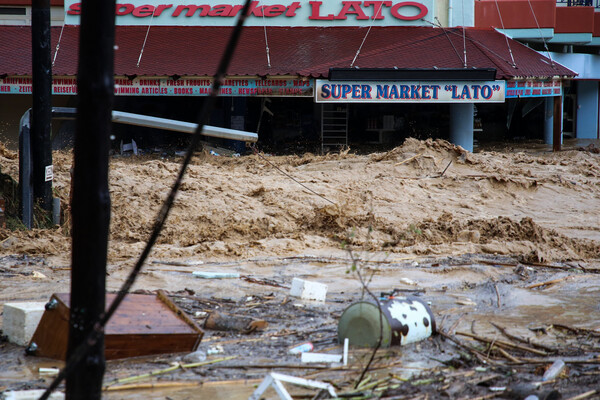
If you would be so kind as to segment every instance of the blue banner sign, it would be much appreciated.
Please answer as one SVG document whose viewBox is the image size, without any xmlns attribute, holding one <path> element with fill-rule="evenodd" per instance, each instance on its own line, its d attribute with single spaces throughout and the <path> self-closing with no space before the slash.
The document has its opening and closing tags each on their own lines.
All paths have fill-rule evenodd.
<svg viewBox="0 0 600 400">
<path fill-rule="evenodd" d="M 316 80 L 315 101 L 319 103 L 329 102 L 356 103 L 396 102 L 413 103 L 417 102 L 434 103 L 452 103 L 456 102 L 467 103 L 502 103 L 505 99 L 505 81 L 500 80 L 487 82 L 474 81 L 470 82 L 442 82 L 438 81 L 426 82 L 334 82 L 326 80 Z"/>
<path fill-rule="evenodd" d="M 562 96 L 562 81 L 557 79 L 553 80 L 537 80 L 530 79 L 526 80 L 518 80 L 508 81 L 506 85 L 506 98 L 522 98 L 539 97 Z"/>
</svg>

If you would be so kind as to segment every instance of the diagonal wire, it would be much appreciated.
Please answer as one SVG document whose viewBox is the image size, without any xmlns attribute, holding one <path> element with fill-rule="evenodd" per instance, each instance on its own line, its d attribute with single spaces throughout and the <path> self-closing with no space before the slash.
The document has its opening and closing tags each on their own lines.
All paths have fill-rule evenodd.
<svg viewBox="0 0 600 400">
<path fill-rule="evenodd" d="M 270 51 L 268 43 L 267 32 L 265 18 L 264 13 L 264 9 L 263 7 L 262 15 L 264 31 L 265 41 L 266 48 L 266 52 L 268 67 L 271 68 L 270 55 Z"/>
<path fill-rule="evenodd" d="M 171 189 L 156 218 L 152 232 L 135 266 L 107 310 L 94 325 L 93 329 L 85 341 L 76 348 L 67 361 L 66 365 L 40 398 L 39 400 L 47 400 L 52 392 L 74 369 L 88 352 L 97 342 L 99 338 L 103 333 L 104 328 L 130 290 L 160 234 L 175 200 L 176 195 L 183 180 L 186 170 L 192 159 L 194 153 L 200 142 L 202 129 L 212 110 L 241 34 L 242 27 L 247 16 L 251 0 L 246 0 L 243 7 L 242 12 L 233 30 L 214 77 L 212 89 L 209 96 L 204 103 L 199 116 L 199 122 L 186 153 L 176 180 Z"/>
<path fill-rule="evenodd" d="M 511 61 L 507 59 L 503 56 L 486 46 L 482 41 L 469 37 L 468 36 L 467 40 L 474 44 L 478 45 L 486 50 L 501 60 L 512 66 Z M 445 31 L 438 19 L 438 23 L 434 23 L 430 21 L 423 19 L 426 22 L 430 24 L 435 27 L 441 28 L 444 32 L 448 32 L 453 35 L 458 36 L 459 34 L 451 30 Z M 459 59 L 463 60 L 458 54 L 455 48 L 455 52 L 459 58 Z"/>
<path fill-rule="evenodd" d="M 438 18 L 436 16 L 435 18 L 440 28 L 441 28 L 452 47 L 456 55 L 462 63 L 463 60 L 458 51 L 454 45 L 454 44 L 450 38 L 447 31 L 441 24 Z"/>
<path fill-rule="evenodd" d="M 284 171 L 276 165 L 274 164 L 262 155 L 254 145 L 252 148 L 253 152 L 270 165 L 278 171 L 283 175 L 287 177 L 310 192 L 319 197 L 320 197 L 335 206 L 337 205 L 336 203 L 324 196 L 313 190 L 289 174 Z"/>
<path fill-rule="evenodd" d="M 555 66 L 546 41 L 543 35 L 539 24 L 535 13 L 534 11 L 530 0 L 528 0 L 528 2 L 530 9 L 532 13 L 538 29 L 540 36 L 542 40 L 549 59 L 550 59 L 551 65 L 553 67 Z"/>
<path fill-rule="evenodd" d="M 463 67 L 467 69 L 467 55 L 466 42 L 466 38 L 464 18 L 465 9 L 464 8 L 464 0 L 461 0 L 462 16 L 462 21 L 463 41 L 464 62 Z"/>
<path fill-rule="evenodd" d="M 508 35 L 504 34 L 509 53 L 511 58 L 513 67 L 515 68 L 517 67 L 515 62 L 511 48 L 508 39 Z M 495 2 L 497 10 L 500 20 L 503 31 L 505 31 L 505 27 L 503 21 L 503 20 L 498 3 L 498 0 L 495 0 Z"/>
<path fill-rule="evenodd" d="M 52 63 L 52 67 L 54 67 L 57 56 L 60 46 L 60 44 L 65 26 L 64 21 L 63 23 L 59 37 L 56 47 Z"/>
<path fill-rule="evenodd" d="M 154 12 L 153 10 L 151 17 L 148 27 L 145 37 L 140 53 L 137 63 L 137 64 L 138 69 L 142 58 L 143 52 L 144 51 L 147 40 L 154 16 Z"/>
<path fill-rule="evenodd" d="M 358 57 L 365 42 L 372 28 L 375 21 L 376 15 L 377 17 L 380 13 L 383 5 L 383 2 L 380 3 L 379 9 L 374 15 L 370 25 L 364 37 L 362 42 L 359 47 L 350 65 L 350 69 L 351 68 L 353 67 L 355 62 Z"/>
</svg>

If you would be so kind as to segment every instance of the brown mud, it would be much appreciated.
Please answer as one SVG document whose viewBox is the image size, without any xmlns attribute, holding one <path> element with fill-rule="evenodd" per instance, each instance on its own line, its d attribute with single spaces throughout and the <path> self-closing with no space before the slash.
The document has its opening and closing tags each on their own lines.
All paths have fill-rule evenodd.
<svg viewBox="0 0 600 400">
<path fill-rule="evenodd" d="M 556 357 L 566 360 L 570 371 L 566 378 L 547 384 L 566 398 L 593 389 L 598 370 L 600 318 L 596 299 L 600 289 L 600 155 L 588 148 L 573 148 L 555 153 L 536 148 L 468 152 L 445 141 L 408 139 L 403 145 L 386 152 L 362 155 L 345 152 L 327 155 L 218 157 L 199 152 L 190 168 L 167 223 L 134 290 L 151 291 L 164 289 L 201 324 L 204 313 L 217 310 L 264 318 L 270 324 L 268 330 L 244 335 L 208 331 L 201 350 L 222 343 L 223 352 L 208 359 L 235 355 L 237 359 L 157 379 L 206 382 L 262 378 L 270 370 L 336 382 L 341 392 L 348 392 L 370 353 L 353 348 L 350 371 L 306 368 L 286 351 L 292 345 L 312 340 L 317 351 L 340 352 L 336 337 L 337 320 L 343 309 L 364 294 L 352 265 L 353 261 L 369 280 L 369 288 L 375 293 L 395 289 L 417 291 L 432 304 L 440 329 L 485 356 L 458 346 L 440 334 L 417 345 L 380 351 L 371 379 L 390 378 L 376 392 L 362 393 L 367 398 L 473 398 L 508 393 L 489 389 L 540 381 L 539 366 L 548 366 Z M 178 171 L 181 158 L 113 156 L 110 162 L 110 187 L 112 207 L 107 288 L 117 290 L 144 246 L 156 215 Z M 0 301 L 46 301 L 52 293 L 69 291 L 70 246 L 68 212 L 63 212 L 67 223 L 52 229 L 0 230 Z M 42 363 L 54 363 L 24 356 L 20 347 L 0 342 L 0 387 L 13 389 L 42 388 L 49 382 L 35 370 Z M 543 356 L 506 348 L 513 361 L 492 346 L 457 333 L 508 340 L 493 323 L 520 337 L 555 349 Z M 106 381 L 167 366 L 182 355 L 165 356 L 108 363 Z M 324 305 L 306 303 L 287 297 L 293 276 L 328 284 L 328 300 Z M 63 210 L 68 210 L 72 153 L 54 152 L 55 195 L 60 197 Z M 267 286 L 243 279 L 217 280 L 190 279 L 192 270 L 235 272 L 281 286 Z M 1 172 L 18 178 L 18 159 L 13 152 L 0 148 Z M 156 391 L 143 398 L 186 398 L 186 392 Z M 247 398 L 253 387 L 237 385 L 238 398 Z M 135 398 L 122 393 L 106 394 L 107 398 Z"/>
</svg>

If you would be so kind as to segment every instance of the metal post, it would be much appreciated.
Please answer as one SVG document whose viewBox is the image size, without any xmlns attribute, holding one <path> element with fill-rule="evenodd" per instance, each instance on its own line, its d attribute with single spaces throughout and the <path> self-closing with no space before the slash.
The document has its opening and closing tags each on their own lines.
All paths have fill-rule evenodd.
<svg viewBox="0 0 600 400">
<path fill-rule="evenodd" d="M 110 214 L 110 198 L 108 188 L 108 168 L 114 83 L 114 54 L 115 22 L 114 18 L 115 0 L 84 1 L 82 5 L 80 33 L 78 81 L 79 101 L 75 137 L 72 212 L 72 262 L 69 337 L 67 360 L 74 354 L 76 349 L 93 329 L 93 324 L 105 310 L 105 282 Z M 103 334 L 66 380 L 66 399 L 101 399 L 102 380 L 105 368 L 104 339 Z"/>
<path fill-rule="evenodd" d="M 31 109 L 28 109 L 22 117 L 20 122 L 19 143 L 19 179 L 20 201 L 20 212 L 23 223 L 27 229 L 31 229 L 33 222 L 33 197 L 32 174 L 31 145 L 30 119 Z"/>
<path fill-rule="evenodd" d="M 51 84 L 52 76 L 50 42 L 51 37 L 50 28 L 50 0 L 32 0 L 32 99 L 31 132 L 31 146 L 34 200 L 49 216 L 52 209 L 52 176 L 51 127 Z"/>
</svg>

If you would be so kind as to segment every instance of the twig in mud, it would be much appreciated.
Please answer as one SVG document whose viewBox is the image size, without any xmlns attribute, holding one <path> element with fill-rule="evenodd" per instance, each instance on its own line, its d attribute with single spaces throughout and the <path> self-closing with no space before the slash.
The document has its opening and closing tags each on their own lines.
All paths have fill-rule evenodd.
<svg viewBox="0 0 600 400">
<path fill-rule="evenodd" d="M 571 327 L 567 325 L 561 324 L 552 324 L 553 327 L 561 329 L 561 328 L 581 335 L 581 334 L 585 334 L 590 335 L 596 337 L 600 337 L 600 332 L 590 329 L 587 328 Z"/>
<path fill-rule="evenodd" d="M 197 363 L 183 364 L 178 363 L 178 364 L 171 367 L 160 370 L 156 370 L 149 373 L 118 379 L 114 380 L 107 385 L 106 388 L 116 384 L 129 383 L 137 381 L 143 379 L 159 375 L 174 371 L 179 369 L 194 368 L 204 366 L 221 362 L 226 361 L 237 358 L 237 356 L 230 356 L 223 358 L 207 361 Z"/>
<path fill-rule="evenodd" d="M 499 347 L 496 347 L 496 350 L 502 355 L 510 361 L 516 363 L 521 363 L 523 362 L 519 359 L 511 355 L 503 349 Z"/>
<path fill-rule="evenodd" d="M 497 308 L 499 308 L 501 307 L 501 303 L 500 296 L 497 285 L 495 284 L 494 283 L 494 288 L 496 293 L 497 299 Z"/>
<path fill-rule="evenodd" d="M 548 264 L 543 263 L 529 262 L 521 262 L 521 264 L 531 266 L 542 267 L 556 269 L 565 270 L 569 270 L 574 268 L 571 266 L 564 266 Z M 585 271 L 587 272 L 596 272 L 592 270 L 591 271 Z"/>
<path fill-rule="evenodd" d="M 565 364 L 584 365 L 600 365 L 600 359 L 592 360 L 570 360 L 562 358 L 565 363 Z M 522 361 L 529 364 L 548 364 L 549 360 L 548 359 L 532 358 L 521 358 Z"/>
<path fill-rule="evenodd" d="M 395 164 L 393 165 L 397 166 L 405 164 L 415 159 L 423 154 L 425 152 L 421 152 L 421 153 L 416 154 L 410 157 L 409 158 Z"/>
<path fill-rule="evenodd" d="M 598 393 L 598 390 L 593 390 L 586 392 L 576 396 L 572 397 L 566 400 L 581 400 L 586 399 Z"/>
<path fill-rule="evenodd" d="M 512 334 L 508 333 L 504 327 L 500 326 L 493 322 L 490 322 L 490 324 L 500 331 L 504 336 L 511 340 L 520 342 L 538 348 L 545 350 L 551 353 L 557 352 L 557 350 L 551 347 L 541 344 L 536 343 L 519 337 Z"/>
<path fill-rule="evenodd" d="M 514 262 L 510 263 L 504 262 L 500 262 L 488 260 L 484 260 L 480 259 L 478 260 L 474 260 L 473 263 L 479 263 L 487 265 L 497 266 L 510 267 L 515 267 L 519 265 L 519 263 Z"/>
<path fill-rule="evenodd" d="M 189 267 L 203 265 L 204 263 L 205 262 L 199 260 L 186 262 L 184 261 L 165 261 L 156 260 L 152 261 L 152 264 L 159 264 L 173 266 L 184 266 Z"/>
<path fill-rule="evenodd" d="M 472 398 L 466 398 L 463 400 L 484 400 L 497 397 L 501 395 L 503 393 L 501 392 L 497 393 L 493 393 L 486 395 L 476 397 Z"/>
<path fill-rule="evenodd" d="M 481 386 L 481 383 L 487 382 L 489 381 L 503 376 L 502 374 L 494 373 L 481 377 L 476 377 L 472 379 L 466 381 L 467 384 L 478 385 L 476 386 Z"/>
<path fill-rule="evenodd" d="M 199 386 L 203 383 L 199 382 L 187 381 L 189 382 L 160 382 L 141 384 L 131 384 L 115 386 L 108 386 L 103 388 L 103 391 L 120 391 L 129 390 L 152 389 L 159 389 L 178 387 L 195 386 Z"/>
<path fill-rule="evenodd" d="M 285 285 L 279 284 L 279 283 L 271 279 L 267 279 L 265 278 L 261 279 L 250 277 L 252 276 L 245 275 L 241 275 L 240 278 L 241 279 L 247 282 L 263 285 L 289 289 L 291 287 L 287 285 Z"/>
<path fill-rule="evenodd" d="M 453 324 L 448 331 L 450 334 L 455 331 L 456 328 L 461 321 L 465 316 L 465 314 L 462 314 Z"/>
<path fill-rule="evenodd" d="M 525 287 L 528 289 L 532 289 L 540 287 L 548 286 L 567 280 L 572 277 L 571 276 L 567 276 L 565 277 L 556 279 L 544 282 L 533 284 Z"/>
<path fill-rule="evenodd" d="M 518 345 L 508 342 L 500 340 L 494 340 L 464 332 L 456 332 L 457 336 L 458 335 L 469 337 L 484 343 L 492 343 L 498 346 L 502 346 L 523 351 L 532 353 L 543 356 L 547 356 L 548 354 L 547 352 L 540 350 L 524 346 Z"/>
<path fill-rule="evenodd" d="M 295 364 L 256 364 L 247 363 L 243 364 L 216 365 L 210 368 L 217 369 L 253 369 L 251 368 L 260 369 L 278 369 L 276 368 L 285 369 L 312 370 L 329 370 L 331 366 L 323 364 L 305 364 L 301 365 Z"/>
<path fill-rule="evenodd" d="M 473 320 L 471 324 L 471 331 L 473 334 L 477 334 L 477 331 L 476 333 L 475 328 L 476 320 Z"/>
<path fill-rule="evenodd" d="M 465 349 L 474 355 L 481 363 L 497 364 L 484 354 L 480 351 L 472 347 L 462 343 L 457 339 L 450 334 L 443 331 L 439 329 L 438 334 L 441 336 L 451 341 L 461 348 Z"/>
<path fill-rule="evenodd" d="M 448 169 L 452 163 L 452 160 L 450 160 L 450 161 L 446 167 L 441 173 L 439 176 L 439 177 L 443 177 L 445 173 Z"/>
</svg>

